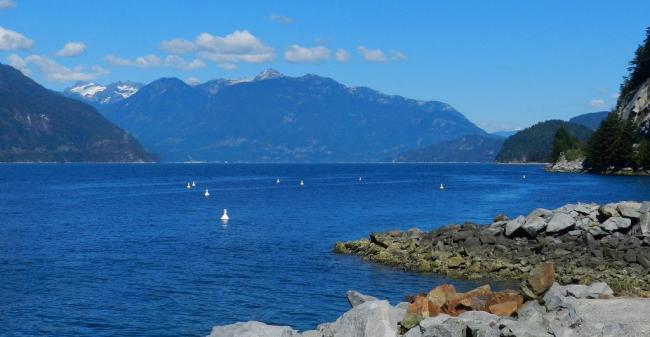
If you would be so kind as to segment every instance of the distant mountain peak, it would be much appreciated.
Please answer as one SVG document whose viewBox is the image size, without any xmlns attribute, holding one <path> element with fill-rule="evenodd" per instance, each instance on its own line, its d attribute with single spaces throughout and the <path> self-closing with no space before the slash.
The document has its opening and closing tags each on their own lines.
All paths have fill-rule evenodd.
<svg viewBox="0 0 650 337">
<path fill-rule="evenodd" d="M 65 89 L 63 93 L 67 96 L 85 101 L 89 103 L 97 105 L 113 103 L 127 98 L 136 93 L 142 86 L 142 84 L 130 81 L 120 81 L 105 85 L 93 82 L 78 81 L 72 86 Z"/>
<path fill-rule="evenodd" d="M 259 73 L 255 78 L 256 81 L 260 81 L 265 80 L 279 78 L 284 77 L 285 75 L 277 70 L 272 68 L 269 68 Z"/>
</svg>

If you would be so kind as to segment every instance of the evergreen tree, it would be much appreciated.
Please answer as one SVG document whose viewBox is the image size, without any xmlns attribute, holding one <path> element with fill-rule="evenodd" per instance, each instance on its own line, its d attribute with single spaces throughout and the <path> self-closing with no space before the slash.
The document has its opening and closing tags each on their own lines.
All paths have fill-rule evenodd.
<svg viewBox="0 0 650 337">
<path fill-rule="evenodd" d="M 629 120 L 620 123 L 618 133 L 616 139 L 618 142 L 617 148 L 615 154 L 616 158 L 615 162 L 615 166 L 620 168 L 625 167 L 636 167 L 634 159 L 634 145 L 637 140 L 637 133 L 636 128 L 633 122 Z"/>
<path fill-rule="evenodd" d="M 618 103 L 619 107 L 625 100 L 632 91 L 650 77 L 650 26 L 646 30 L 646 37 L 644 41 L 637 49 L 628 69 L 629 75 L 624 78 L 624 81 L 621 85 L 621 90 Z"/>
<path fill-rule="evenodd" d="M 650 140 L 646 138 L 641 140 L 638 151 L 638 165 L 646 170 L 650 170 Z"/>
<path fill-rule="evenodd" d="M 556 162 L 559 158 L 562 153 L 566 153 L 568 150 L 575 149 L 579 147 L 579 141 L 567 131 L 565 127 L 560 127 L 555 134 L 553 142 L 553 146 L 551 156 L 551 162 Z"/>
<path fill-rule="evenodd" d="M 596 130 L 591 138 L 588 142 L 586 152 L 586 158 L 585 163 L 587 167 L 596 172 L 602 172 L 610 166 L 613 160 L 612 155 L 615 148 L 615 138 L 618 132 L 620 121 L 618 117 L 615 113 L 610 113 L 601 123 L 600 127 Z"/>
</svg>

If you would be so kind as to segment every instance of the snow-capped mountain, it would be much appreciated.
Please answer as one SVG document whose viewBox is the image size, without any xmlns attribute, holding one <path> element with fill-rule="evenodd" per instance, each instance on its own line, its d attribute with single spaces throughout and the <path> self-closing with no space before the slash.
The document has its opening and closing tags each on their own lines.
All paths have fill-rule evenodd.
<svg viewBox="0 0 650 337">
<path fill-rule="evenodd" d="M 64 90 L 64 95 L 73 98 L 81 99 L 94 105 L 104 105 L 118 102 L 131 96 L 137 92 L 144 84 L 128 81 L 124 82 L 120 81 L 105 86 L 97 83 L 87 82 L 78 82 L 73 86 Z"/>
</svg>

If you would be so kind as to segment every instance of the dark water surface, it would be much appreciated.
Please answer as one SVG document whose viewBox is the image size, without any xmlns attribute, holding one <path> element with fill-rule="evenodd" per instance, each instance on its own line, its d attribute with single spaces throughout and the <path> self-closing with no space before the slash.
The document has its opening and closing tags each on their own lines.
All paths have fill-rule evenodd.
<svg viewBox="0 0 650 337">
<path fill-rule="evenodd" d="M 334 241 L 358 239 L 373 231 L 418 227 L 428 230 L 448 223 L 469 221 L 487 223 L 498 213 L 517 215 L 539 207 L 554 208 L 570 202 L 601 202 L 650 199 L 650 177 L 614 177 L 545 173 L 540 166 L 457 164 L 417 165 L 220 165 L 215 164 L 89 165 L 0 165 L 0 336 L 206 336 L 213 325 L 248 320 L 256 320 L 310 330 L 319 322 L 332 321 L 349 308 L 343 295 L 350 288 L 399 303 L 406 293 L 415 293 L 449 280 L 430 275 L 406 273 L 363 262 L 354 257 L 334 255 L 331 251 Z M 228 208 L 231 218 L 226 227 L 218 221 L 222 208 Z M 197 189 L 185 190 L 185 183 L 196 179 Z M 474 283 L 453 281 L 461 289 L 472 287 Z M 213 195 L 207 199 L 202 196 L 205 187 Z M 437 189 L 441 182 L 447 186 L 443 193 Z M 299 179 L 304 179 L 306 187 L 298 187 Z"/>
</svg>

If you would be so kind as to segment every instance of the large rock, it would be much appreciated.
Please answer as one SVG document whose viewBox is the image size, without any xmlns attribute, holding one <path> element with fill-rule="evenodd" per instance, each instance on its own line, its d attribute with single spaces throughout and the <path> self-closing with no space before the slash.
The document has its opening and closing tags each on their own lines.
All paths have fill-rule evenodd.
<svg viewBox="0 0 650 337">
<path fill-rule="evenodd" d="M 572 304 L 577 316 L 581 318 L 582 322 L 576 329 L 577 336 L 602 336 L 604 335 L 622 337 L 631 336 L 650 336 L 650 321 L 647 316 L 650 312 L 650 299 L 646 298 L 616 298 L 612 299 L 577 299 Z"/>
<path fill-rule="evenodd" d="M 483 286 L 479 287 L 465 293 L 458 293 L 449 298 L 444 306 L 444 311 L 452 316 L 456 316 L 468 310 L 478 310 L 487 311 L 488 307 L 487 303 L 492 292 L 489 284 Z"/>
<path fill-rule="evenodd" d="M 370 301 L 374 301 L 379 300 L 376 298 L 371 296 L 365 295 L 353 290 L 351 290 L 346 293 L 346 296 L 349 302 L 352 307 L 355 307 L 363 303 Z"/>
<path fill-rule="evenodd" d="M 287 326 L 275 326 L 255 321 L 250 321 L 248 322 L 243 322 L 227 325 L 213 327 L 211 333 L 208 337 L 301 337 L 298 332 Z"/>
<path fill-rule="evenodd" d="M 457 293 L 453 285 L 448 284 L 444 284 L 434 288 L 428 292 L 427 297 L 432 303 L 439 306 L 443 306 L 449 298 L 450 298 Z"/>
<path fill-rule="evenodd" d="M 381 301 L 371 301 L 360 304 L 344 314 L 334 322 L 320 325 L 319 329 L 323 334 L 324 337 L 395 337 L 397 334 L 398 321 L 404 317 L 405 311 L 391 306 L 386 300 Z"/>
<path fill-rule="evenodd" d="M 531 237 L 535 237 L 538 233 L 543 231 L 546 228 L 547 224 L 546 219 L 542 217 L 536 217 L 529 220 L 527 219 L 523 226 L 522 227 L 527 234 Z"/>
<path fill-rule="evenodd" d="M 532 321 L 521 321 L 506 319 L 504 319 L 499 322 L 501 326 L 501 336 L 508 337 L 554 337 L 543 325 L 538 322 Z"/>
<path fill-rule="evenodd" d="M 621 229 L 625 229 L 630 227 L 631 225 L 631 220 L 627 218 L 619 217 L 611 217 L 601 224 L 600 223 L 600 227 L 608 231 L 612 232 Z"/>
<path fill-rule="evenodd" d="M 421 322 L 420 326 L 422 327 L 423 337 L 467 337 L 467 323 L 463 320 L 458 318 L 441 316 L 443 317 L 428 318 Z"/>
<path fill-rule="evenodd" d="M 617 205 L 615 204 L 610 203 L 610 204 L 603 205 L 599 208 L 599 212 L 603 217 L 607 218 L 616 216 L 616 217 L 620 216 L 620 213 L 618 212 Z"/>
<path fill-rule="evenodd" d="M 538 296 L 544 293 L 548 289 L 552 286 L 555 280 L 555 269 L 553 263 L 548 262 L 534 268 L 529 274 L 527 280 L 527 284 L 534 294 Z"/>
<path fill-rule="evenodd" d="M 567 230 L 575 225 L 575 219 L 572 217 L 564 213 L 555 213 L 551 218 L 548 223 L 546 229 L 546 233 L 555 233 Z"/>
<path fill-rule="evenodd" d="M 650 211 L 641 214 L 639 221 L 640 231 L 643 236 L 650 236 Z"/>
<path fill-rule="evenodd" d="M 514 219 L 507 222 L 505 229 L 505 235 L 509 237 L 513 235 L 516 231 L 522 227 L 525 222 L 525 217 L 521 216 L 518 216 L 518 217 Z"/>
<path fill-rule="evenodd" d="M 550 218 L 553 214 L 553 212 L 547 209 L 542 208 L 538 208 L 534 210 L 526 217 L 525 221 L 527 222 L 535 218 L 541 217 L 546 219 Z"/>
<path fill-rule="evenodd" d="M 635 202 L 631 202 L 627 201 L 629 202 L 621 202 L 617 205 L 617 209 L 621 215 L 622 216 L 628 218 L 632 218 L 637 219 L 640 217 L 640 213 L 641 203 Z"/>
</svg>

